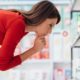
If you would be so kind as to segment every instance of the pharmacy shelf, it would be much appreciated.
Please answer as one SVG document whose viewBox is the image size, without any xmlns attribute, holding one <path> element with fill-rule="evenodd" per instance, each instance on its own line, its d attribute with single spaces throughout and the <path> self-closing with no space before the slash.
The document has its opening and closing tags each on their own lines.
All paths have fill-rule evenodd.
<svg viewBox="0 0 80 80">
<path fill-rule="evenodd" d="M 54 64 L 71 64 L 71 61 L 54 61 L 50 59 L 50 60 L 44 60 L 44 59 L 43 60 L 26 60 L 25 62 L 22 63 L 22 66 L 24 66 L 24 65 L 36 65 L 37 66 L 37 65 L 40 65 L 40 66 L 46 66 L 46 65 L 53 66 Z M 48 66 L 47 66 L 48 67 Z"/>
<path fill-rule="evenodd" d="M 22 63 L 25 64 L 30 64 L 34 63 L 32 64 L 36 63 L 34 64 L 41 63 L 41 64 L 48 63 L 52 63 L 52 60 L 50 59 L 43 59 L 39 60 L 35 59 L 30 59 L 32 60 L 27 60 Z"/>
<path fill-rule="evenodd" d="M 24 5 L 22 6 L 28 5 L 32 5 L 38 3 L 36 2 L 40 2 L 36 0 L 34 1 L 0 1 L 0 6 L 3 5 L 1 6 L 6 5 L 12 5 L 10 6 L 14 5 L 18 5 L 16 6 L 20 5 Z M 55 4 L 65 4 L 63 5 L 67 4 L 70 4 L 71 2 L 71 0 L 53 0 L 55 1 L 49 0 L 51 1 Z"/>
<path fill-rule="evenodd" d="M 53 63 L 71 63 L 71 61 L 65 61 L 67 60 L 61 61 L 57 60 L 59 61 L 53 61 Z"/>
<path fill-rule="evenodd" d="M 51 60 L 26 60 L 26 61 L 21 64 L 21 65 L 14 68 L 11 70 L 24 70 L 22 71 L 29 70 L 40 70 L 38 69 L 42 70 L 47 71 L 48 67 L 50 71 L 51 69 L 51 72 L 53 68 L 53 64 Z"/>
<path fill-rule="evenodd" d="M 61 61 L 59 60 L 55 61 L 52 59 L 29 59 L 25 61 L 21 64 L 36 64 L 40 63 L 39 64 L 49 63 L 53 64 L 51 63 L 71 63 L 71 61 L 67 61 L 63 60 L 65 61 Z"/>
</svg>

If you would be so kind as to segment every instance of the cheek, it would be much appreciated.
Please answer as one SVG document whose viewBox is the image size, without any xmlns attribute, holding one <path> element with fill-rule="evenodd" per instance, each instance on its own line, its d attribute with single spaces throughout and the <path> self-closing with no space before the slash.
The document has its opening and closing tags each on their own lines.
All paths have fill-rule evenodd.
<svg viewBox="0 0 80 80">
<path fill-rule="evenodd" d="M 45 28 L 43 32 L 44 34 L 48 34 L 49 30 L 49 28 Z"/>
<path fill-rule="evenodd" d="M 49 28 L 50 27 L 46 26 L 42 29 L 47 32 L 49 29 Z"/>
<path fill-rule="evenodd" d="M 49 27 L 46 25 L 41 25 L 39 29 L 39 33 L 42 34 L 47 34 L 49 30 Z"/>
<path fill-rule="evenodd" d="M 41 32 L 46 32 L 47 29 L 45 25 L 41 27 Z"/>
<path fill-rule="evenodd" d="M 48 33 L 50 29 L 48 27 L 46 30 L 47 34 Z"/>
</svg>

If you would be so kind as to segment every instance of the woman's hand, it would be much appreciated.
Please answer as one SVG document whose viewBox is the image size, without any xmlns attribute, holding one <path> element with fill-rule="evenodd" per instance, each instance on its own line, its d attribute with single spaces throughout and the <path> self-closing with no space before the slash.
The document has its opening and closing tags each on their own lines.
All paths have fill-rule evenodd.
<svg viewBox="0 0 80 80">
<path fill-rule="evenodd" d="M 35 53 L 39 51 L 45 46 L 46 42 L 45 37 L 36 37 L 35 41 L 34 42 L 34 46 L 20 55 L 22 61 L 26 60 L 27 59 Z"/>
<path fill-rule="evenodd" d="M 37 38 L 35 39 L 33 48 L 35 51 L 39 51 L 45 46 L 46 42 L 45 37 L 41 37 L 43 36 L 39 37 L 35 37 Z"/>
</svg>

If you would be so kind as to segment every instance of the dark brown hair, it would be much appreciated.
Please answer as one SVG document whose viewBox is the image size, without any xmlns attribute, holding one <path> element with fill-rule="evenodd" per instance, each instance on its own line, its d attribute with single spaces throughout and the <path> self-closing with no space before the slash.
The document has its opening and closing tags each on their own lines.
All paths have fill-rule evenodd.
<svg viewBox="0 0 80 80">
<path fill-rule="evenodd" d="M 30 11 L 24 11 L 23 9 L 23 11 L 12 9 L 11 11 L 15 12 L 19 12 L 24 18 L 25 23 L 29 25 L 38 25 L 44 21 L 48 18 L 50 19 L 53 18 L 57 18 L 58 19 L 56 24 L 60 22 L 60 15 L 57 9 L 53 3 L 47 0 L 44 0 L 34 5 Z"/>
</svg>

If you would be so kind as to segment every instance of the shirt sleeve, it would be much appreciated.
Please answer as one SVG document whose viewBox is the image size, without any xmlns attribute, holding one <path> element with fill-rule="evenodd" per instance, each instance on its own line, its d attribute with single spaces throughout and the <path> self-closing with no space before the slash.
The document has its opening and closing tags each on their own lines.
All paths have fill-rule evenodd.
<svg viewBox="0 0 80 80">
<path fill-rule="evenodd" d="M 11 24 L 9 29 L 7 30 L 3 41 L 2 46 L 0 50 L 0 70 L 4 71 L 14 67 L 20 64 L 21 64 L 21 62 L 20 55 L 14 56 L 14 53 L 16 46 L 22 37 L 23 36 L 25 27 L 24 22 L 20 19 L 17 20 Z"/>
</svg>

